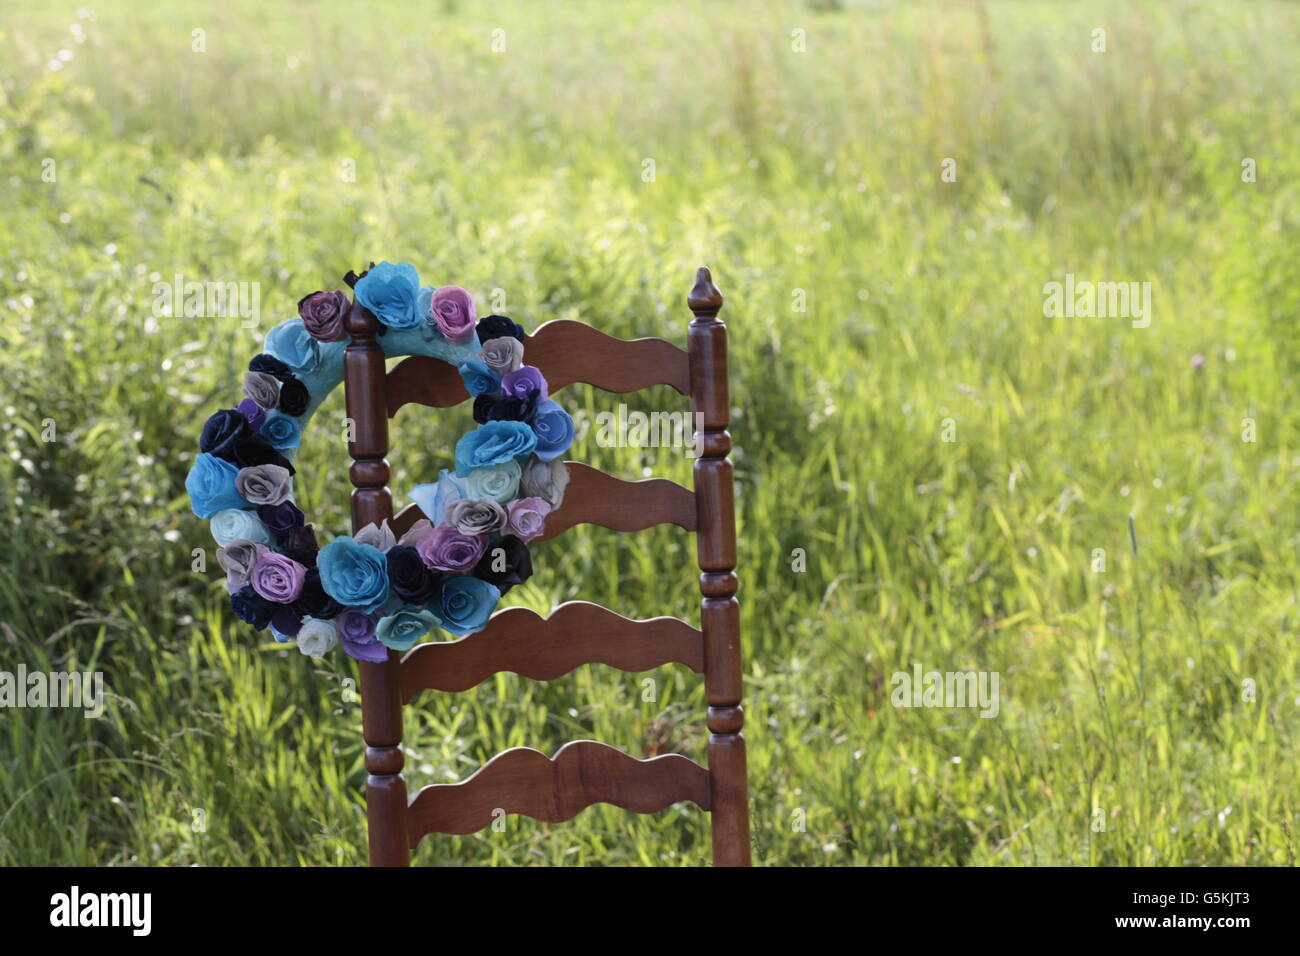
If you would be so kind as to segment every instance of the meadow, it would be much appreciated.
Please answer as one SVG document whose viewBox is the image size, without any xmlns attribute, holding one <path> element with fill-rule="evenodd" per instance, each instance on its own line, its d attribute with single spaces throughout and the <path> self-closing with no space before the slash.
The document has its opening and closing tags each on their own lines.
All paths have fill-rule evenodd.
<svg viewBox="0 0 1300 956">
<path fill-rule="evenodd" d="M 99 720 L 64 709 L 0 709 L 0 865 L 357 865 L 365 862 L 362 747 L 353 662 L 341 654 L 317 663 L 239 623 L 230 612 L 205 522 L 192 517 L 183 484 L 204 418 L 235 400 L 244 364 L 302 296 L 373 260 L 412 261 L 428 281 L 470 288 L 484 313 L 494 289 L 525 328 L 570 316 L 618 336 L 684 339 L 694 267 L 711 266 L 729 325 L 754 859 L 760 865 L 1294 865 L 1300 827 L 1297 477 L 1300 473 L 1300 6 L 1277 2 L 688 2 L 282 3 L 41 5 L 2 0 L 0 25 L 0 671 L 102 670 L 108 701 Z M 461 780 L 501 748 L 594 737 L 642 756 L 674 750 L 704 760 L 704 686 L 690 671 L 672 665 L 641 676 L 590 666 L 545 685 L 502 674 L 459 696 L 427 694 L 406 710 L 407 785 Z M 631 536 L 582 527 L 535 549 L 537 575 L 506 600 L 541 610 L 582 597 L 634 617 L 699 617 L 693 542 L 672 527 Z M 698 865 L 708 859 L 708 818 L 688 803 L 646 818 L 601 805 L 560 826 L 513 817 L 504 832 L 425 839 L 417 865 Z M 299 494 L 324 540 L 349 528 L 341 393 L 318 416 L 300 457 Z M 395 501 L 446 466 L 470 413 L 406 408 L 392 427 Z M 155 314 L 153 284 L 175 277 L 259 284 L 261 323 Z M 999 711 L 892 706 L 893 674 L 914 669 L 998 673 Z M 1082 280 L 1150 282 L 1150 318 L 1045 316 L 1045 283 Z M 587 438 L 569 456 L 628 478 L 656 474 L 689 483 L 690 461 L 675 449 L 606 448 Z M 647 411 L 686 408 L 670 390 L 623 397 L 573 387 L 564 402 L 589 420 L 622 402 Z"/>
</svg>

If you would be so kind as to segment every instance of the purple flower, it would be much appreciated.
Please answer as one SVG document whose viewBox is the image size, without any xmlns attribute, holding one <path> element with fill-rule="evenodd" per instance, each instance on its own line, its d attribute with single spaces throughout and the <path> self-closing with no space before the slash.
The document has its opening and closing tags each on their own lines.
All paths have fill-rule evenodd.
<svg viewBox="0 0 1300 956">
<path fill-rule="evenodd" d="M 543 534 L 546 516 L 552 511 L 550 503 L 539 497 L 524 497 L 511 502 L 507 507 L 507 523 L 504 533 L 515 536 L 525 543 Z"/>
<path fill-rule="evenodd" d="M 256 593 L 267 600 L 279 604 L 288 604 L 299 598 L 307 570 L 303 565 L 280 553 L 267 550 L 260 555 L 253 567 L 248 581 Z"/>
<path fill-rule="evenodd" d="M 238 403 L 237 408 L 248 420 L 249 428 L 255 432 L 259 431 L 264 421 L 265 412 L 261 406 L 251 398 L 245 398 Z"/>
<path fill-rule="evenodd" d="M 274 605 L 267 601 L 255 592 L 251 586 L 246 585 L 231 595 L 231 607 L 235 614 L 242 620 L 250 624 L 257 630 L 265 629 L 270 622 L 271 618 L 275 611 Z"/>
<path fill-rule="evenodd" d="M 295 610 L 286 605 L 277 607 L 271 618 L 271 625 L 274 630 L 289 637 L 296 636 L 302 628 L 303 621 Z"/>
<path fill-rule="evenodd" d="M 548 398 L 548 387 L 545 379 L 537 368 L 533 366 L 525 365 L 505 375 L 502 380 L 502 390 L 506 396 L 527 400 L 532 392 L 537 392 L 537 402 L 545 402 Z"/>
<path fill-rule="evenodd" d="M 465 344 L 475 339 L 476 314 L 473 299 L 467 291 L 457 286 L 443 286 L 434 292 L 431 302 L 431 311 L 434 322 L 447 340 L 455 344 Z"/>
<path fill-rule="evenodd" d="M 450 525 L 440 524 L 416 545 L 416 549 L 425 566 L 431 569 L 460 574 L 468 573 L 481 558 L 486 548 L 487 539 L 480 535 L 463 535 Z"/>
<path fill-rule="evenodd" d="M 376 630 L 378 619 L 378 614 L 369 614 L 354 608 L 347 608 L 334 621 L 345 652 L 354 659 L 371 662 L 382 662 L 387 660 L 388 649 L 376 639 Z"/>
<path fill-rule="evenodd" d="M 305 297 L 298 302 L 298 311 L 308 334 L 317 340 L 326 342 L 341 341 L 349 337 L 343 324 L 351 305 L 348 295 L 341 291 L 324 292 L 318 291 Z"/>
<path fill-rule="evenodd" d="M 265 504 L 257 506 L 257 516 L 270 532 L 279 540 L 282 534 L 303 526 L 305 518 L 303 512 L 291 501 L 286 500 L 278 504 Z"/>
<path fill-rule="evenodd" d="M 248 418 L 238 409 L 225 409 L 215 413 L 206 421 L 201 434 L 199 444 L 200 451 L 231 462 L 236 460 L 234 451 L 236 443 L 251 432 Z"/>
</svg>

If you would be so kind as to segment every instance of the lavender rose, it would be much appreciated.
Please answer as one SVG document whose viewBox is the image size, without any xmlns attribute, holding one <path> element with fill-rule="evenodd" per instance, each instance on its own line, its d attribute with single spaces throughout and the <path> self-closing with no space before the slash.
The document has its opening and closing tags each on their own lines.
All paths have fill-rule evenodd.
<svg viewBox="0 0 1300 956">
<path fill-rule="evenodd" d="M 420 541 L 416 548 L 421 559 L 428 568 L 459 574 L 468 573 L 481 558 L 487 546 L 487 538 L 480 536 L 462 534 L 449 525 L 442 524 L 435 527 L 432 533 Z"/>
<path fill-rule="evenodd" d="M 447 504 L 443 520 L 462 534 L 471 536 L 478 535 L 487 535 L 504 527 L 506 520 L 506 511 L 500 504 L 490 498 L 462 499 Z"/>
<path fill-rule="evenodd" d="M 358 660 L 372 662 L 382 662 L 387 660 L 388 649 L 376 639 L 377 614 L 369 614 L 354 608 L 348 608 L 334 619 L 340 641 L 346 654 Z"/>
<path fill-rule="evenodd" d="M 465 289 L 455 286 L 444 286 L 434 292 L 431 302 L 432 317 L 439 330 L 449 342 L 456 344 L 466 344 L 475 338 L 476 313 L 472 297 Z"/>
<path fill-rule="evenodd" d="M 256 561 L 249 578 L 249 583 L 257 594 L 269 601 L 280 604 L 288 604 L 297 599 L 302 589 L 307 570 L 304 566 L 280 553 L 268 550 L 263 552 Z"/>
<path fill-rule="evenodd" d="M 238 471 L 235 481 L 236 490 L 248 503 L 256 505 L 279 505 L 288 499 L 291 488 L 291 478 L 288 470 L 278 465 L 270 464 L 264 464 L 243 468 Z"/>
<path fill-rule="evenodd" d="M 345 340 L 349 336 L 345 330 L 344 321 L 350 309 L 350 300 L 347 294 L 341 291 L 324 292 L 318 291 L 305 297 L 298 302 L 298 309 L 304 327 L 310 336 L 319 341 L 331 342 Z"/>
<path fill-rule="evenodd" d="M 502 336 L 483 342 L 479 358 L 496 376 L 501 377 L 520 368 L 524 353 L 524 345 L 518 340 L 509 336 Z"/>
<path fill-rule="evenodd" d="M 537 400 L 542 403 L 548 399 L 548 388 L 547 383 L 540 370 L 533 366 L 523 365 L 503 377 L 502 384 L 503 393 L 507 396 L 523 399 L 528 399 L 533 391 L 538 392 Z"/>
<path fill-rule="evenodd" d="M 547 501 L 539 497 L 525 497 L 511 502 L 508 506 L 505 533 L 516 537 L 525 542 L 532 540 L 542 534 L 546 517 L 552 509 Z"/>
</svg>

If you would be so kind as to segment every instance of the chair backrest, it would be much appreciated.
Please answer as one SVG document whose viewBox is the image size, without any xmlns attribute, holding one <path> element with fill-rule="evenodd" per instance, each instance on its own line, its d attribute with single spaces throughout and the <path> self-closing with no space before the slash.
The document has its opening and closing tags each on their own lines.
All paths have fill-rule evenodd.
<svg viewBox="0 0 1300 956">
<path fill-rule="evenodd" d="M 749 866 L 750 854 L 743 713 L 734 513 L 725 326 L 717 317 L 724 299 L 703 267 L 687 300 L 693 313 L 686 351 L 662 339 L 618 340 L 574 320 L 549 321 L 526 340 L 527 361 L 541 370 L 552 392 L 580 382 L 620 394 L 665 384 L 690 397 L 692 413 L 702 429 L 692 491 L 665 479 L 625 482 L 581 463 L 567 462 L 570 480 L 562 505 L 547 517 L 543 541 L 583 522 L 630 533 L 668 522 L 696 533 L 702 600 L 700 629 L 668 616 L 634 622 L 596 604 L 568 601 L 543 619 L 527 608 L 498 611 L 482 631 L 454 641 L 426 643 L 379 663 L 360 662 L 371 865 L 408 865 L 410 852 L 427 833 L 470 833 L 489 826 L 496 808 L 550 822 L 566 821 L 594 803 L 605 802 L 639 813 L 653 813 L 686 799 L 710 812 L 714 865 Z M 503 670 L 536 680 L 550 681 L 583 664 L 599 663 L 634 672 L 678 662 L 705 676 L 709 732 L 707 769 L 677 753 L 641 761 L 602 743 L 584 739 L 566 744 L 551 758 L 527 747 L 504 750 L 461 783 L 427 785 L 408 803 L 403 768 L 401 707 L 421 690 L 462 691 Z M 394 517 L 389 489 L 387 420 L 408 402 L 446 408 L 469 398 L 457 369 L 433 358 L 408 357 L 387 375 L 375 317 L 357 302 L 347 320 L 352 340 L 345 353 L 345 392 L 355 440 L 350 442 L 353 530 L 388 519 L 399 538 L 422 515 L 413 504 Z"/>
</svg>

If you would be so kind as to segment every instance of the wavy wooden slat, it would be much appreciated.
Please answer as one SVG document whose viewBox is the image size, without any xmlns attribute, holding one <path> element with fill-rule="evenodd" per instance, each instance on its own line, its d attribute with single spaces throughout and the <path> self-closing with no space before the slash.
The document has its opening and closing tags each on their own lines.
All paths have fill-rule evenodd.
<svg viewBox="0 0 1300 956">
<path fill-rule="evenodd" d="M 565 822 L 595 803 L 608 803 L 636 813 L 656 813 L 676 802 L 690 800 L 707 812 L 711 805 L 709 771 L 683 755 L 669 754 L 642 761 L 595 740 L 581 740 L 564 744 L 552 759 L 532 748 L 514 748 L 501 752 L 462 783 L 429 785 L 422 788 L 409 805 L 408 830 L 411 849 L 428 833 L 469 834 L 485 828 L 493 823 L 494 811 L 526 815 L 548 823 Z"/>
<path fill-rule="evenodd" d="M 641 672 L 670 663 L 682 663 L 698 674 L 704 671 L 703 633 L 680 619 L 664 616 L 643 620 L 632 620 L 595 603 L 575 601 L 561 604 L 545 619 L 530 609 L 515 607 L 495 613 L 482 631 L 450 642 L 431 642 L 418 645 L 404 656 L 401 667 L 401 700 L 407 704 L 418 691 L 429 689 L 445 692 L 460 692 L 475 686 L 497 672 L 512 672 L 533 680 L 550 682 L 585 664 L 603 664 L 629 672 Z"/>
<path fill-rule="evenodd" d="M 555 320 L 543 324 L 525 342 L 525 362 L 540 369 L 552 394 L 575 382 L 589 384 L 613 393 L 628 393 L 655 385 L 668 385 L 684 396 L 690 392 L 689 356 L 686 351 L 661 338 L 617 339 L 576 320 Z M 469 397 L 457 368 L 443 360 L 422 356 L 404 358 L 388 375 L 386 384 L 388 417 L 393 418 L 401 407 L 412 402 L 436 408 L 455 406 Z"/>
<path fill-rule="evenodd" d="M 547 516 L 543 533 L 535 541 L 547 541 L 580 524 L 592 524 L 622 532 L 640 531 L 661 524 L 672 523 L 688 531 L 696 531 L 696 501 L 694 492 L 667 479 L 657 478 L 635 481 L 621 480 L 580 462 L 566 462 L 570 478 L 561 507 Z M 417 521 L 427 516 L 413 503 L 406 506 L 390 523 L 396 536 L 401 537 Z"/>
</svg>

